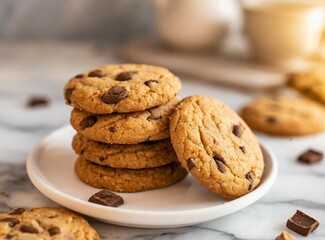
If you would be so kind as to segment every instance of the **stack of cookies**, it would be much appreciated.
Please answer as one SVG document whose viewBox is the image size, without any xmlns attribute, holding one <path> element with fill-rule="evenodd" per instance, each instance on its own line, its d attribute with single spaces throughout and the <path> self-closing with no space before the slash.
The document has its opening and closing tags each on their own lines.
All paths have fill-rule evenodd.
<svg viewBox="0 0 325 240">
<path fill-rule="evenodd" d="M 96 188 L 104 188 L 118 192 L 135 192 L 166 187 L 178 182 L 188 174 L 179 163 L 169 139 L 169 117 L 179 100 L 176 96 L 181 87 L 180 80 L 167 69 L 148 65 L 124 64 L 104 66 L 78 75 L 71 79 L 65 87 L 65 95 L 66 103 L 74 107 L 71 114 L 71 124 L 78 133 L 73 140 L 72 147 L 79 156 L 75 164 L 75 172 L 82 181 Z"/>
</svg>

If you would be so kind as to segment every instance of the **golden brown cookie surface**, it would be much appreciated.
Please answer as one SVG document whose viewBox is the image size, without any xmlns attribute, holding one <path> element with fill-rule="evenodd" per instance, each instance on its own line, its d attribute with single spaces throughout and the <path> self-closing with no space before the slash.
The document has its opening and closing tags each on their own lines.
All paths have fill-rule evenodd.
<svg viewBox="0 0 325 240">
<path fill-rule="evenodd" d="M 243 120 L 232 110 L 227 106 L 212 97 L 201 95 L 187 97 L 177 106 L 171 117 L 170 126 L 170 132 L 172 143 L 179 159 L 184 167 L 192 174 L 192 176 L 208 189 L 229 199 L 237 198 L 248 193 L 258 186 L 263 173 L 264 163 L 262 153 L 258 142 L 255 136 Z"/>
<path fill-rule="evenodd" d="M 310 71 L 312 72 L 290 74 L 288 84 L 306 96 L 317 101 L 322 104 L 325 105 L 325 72 L 321 71 Z"/>
<path fill-rule="evenodd" d="M 262 98 L 254 101 L 242 109 L 242 116 L 249 126 L 262 132 L 276 135 L 289 136 L 306 135 L 321 132 L 325 130 L 325 110 L 321 105 L 307 99 L 299 98 L 288 98 L 278 97 L 276 98 Z"/>
<path fill-rule="evenodd" d="M 176 96 L 181 87 L 181 83 L 179 79 L 169 71 L 164 68 L 154 66 L 139 64 L 122 64 L 120 65 L 109 65 L 97 68 L 93 70 L 85 72 L 74 77 L 65 86 L 64 92 L 66 103 L 73 106 L 95 114 L 109 114 L 115 112 L 124 113 L 129 112 L 140 111 L 165 104 Z"/>
<path fill-rule="evenodd" d="M 42 239 L 46 240 L 73 239 L 96 240 L 100 239 L 97 233 L 88 223 L 85 219 L 67 210 L 59 208 L 48 208 L 34 208 L 29 210 L 21 209 L 21 208 L 11 212 L 5 213 L 0 213 L 0 239 Z"/>
<path fill-rule="evenodd" d="M 154 141 L 169 138 L 169 118 L 173 110 L 179 101 L 176 97 L 169 102 L 164 105 L 138 112 L 119 114 L 95 115 L 75 108 L 72 112 L 70 120 L 71 124 L 76 131 L 82 135 L 92 140 L 101 142 L 119 144 L 134 144 L 146 141 Z"/>
<path fill-rule="evenodd" d="M 142 169 L 122 169 L 112 168 L 95 164 L 80 157 L 76 160 L 75 171 L 80 180 L 94 187 L 108 189 L 117 192 L 137 192 L 161 188 L 167 187 L 176 183 L 183 179 L 187 175 L 186 171 L 177 161 L 161 167 Z"/>
<path fill-rule="evenodd" d="M 74 137 L 72 144 L 73 148 L 77 154 L 86 159 L 97 164 L 109 166 L 113 168 L 120 168 L 137 169 L 157 167 L 165 165 L 178 160 L 173 148 L 169 139 L 162 140 L 154 142 L 147 142 L 143 143 L 126 145 L 108 144 L 96 142 L 88 139 L 79 134 Z"/>
</svg>

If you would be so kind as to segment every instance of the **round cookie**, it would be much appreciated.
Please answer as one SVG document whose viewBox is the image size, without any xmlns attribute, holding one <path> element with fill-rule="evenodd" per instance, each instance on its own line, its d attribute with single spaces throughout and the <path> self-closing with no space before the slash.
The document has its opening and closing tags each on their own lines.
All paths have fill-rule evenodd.
<svg viewBox="0 0 325 240">
<path fill-rule="evenodd" d="M 55 240 L 64 239 L 74 239 L 95 240 L 99 240 L 100 238 L 98 234 L 88 223 L 85 219 L 67 210 L 60 208 L 34 208 L 27 210 L 20 208 L 8 213 L 0 213 L 0 239 L 51 239 Z"/>
<path fill-rule="evenodd" d="M 74 108 L 71 114 L 70 122 L 75 130 L 82 135 L 92 140 L 112 144 L 134 144 L 146 141 L 152 141 L 169 138 L 169 133 L 168 129 L 169 125 L 169 118 L 173 110 L 179 101 L 176 97 L 166 104 L 158 107 L 149 109 L 139 112 L 119 114 L 96 115 Z"/>
<path fill-rule="evenodd" d="M 224 104 L 214 98 L 202 95 L 196 95 L 184 99 L 176 108 L 171 117 L 170 124 L 170 133 L 173 146 L 181 163 L 192 175 L 200 184 L 214 192 L 219 194 L 228 199 L 233 199 L 245 195 L 257 187 L 263 174 L 264 166 L 263 156 L 258 142 L 255 136 L 246 124 L 234 111 Z"/>
<path fill-rule="evenodd" d="M 307 99 L 299 98 L 286 98 L 280 97 L 274 98 L 268 97 L 270 98 L 261 98 L 254 101 L 242 109 L 242 116 L 249 126 L 259 131 L 275 135 L 288 136 L 306 135 L 321 132 L 325 130 L 325 109 L 320 105 Z"/>
<path fill-rule="evenodd" d="M 96 114 L 109 114 L 115 112 L 124 113 L 129 112 L 140 111 L 165 104 L 177 95 L 181 87 L 181 83 L 179 79 L 168 70 L 164 68 L 154 66 L 138 64 L 122 64 L 120 65 L 109 65 L 96 68 L 95 70 L 87 71 L 72 78 L 66 85 L 64 90 L 66 103 L 77 108 Z"/>
<path fill-rule="evenodd" d="M 155 189 L 162 188 L 175 184 L 184 178 L 187 174 L 186 170 L 177 162 L 173 162 L 167 165 L 161 167 L 142 169 L 119 169 L 98 165 L 79 157 L 76 162 L 75 167 L 75 171 L 80 180 L 94 187 L 108 189 L 117 192 L 137 192 Z"/>
<path fill-rule="evenodd" d="M 308 97 L 319 102 L 324 105 L 325 105 L 325 72 L 323 71 L 315 71 L 317 70 L 303 73 L 294 73 L 289 75 L 288 78 L 288 85 L 294 88 L 300 92 L 307 97 Z"/>
<path fill-rule="evenodd" d="M 147 142 L 136 144 L 125 145 L 109 144 L 102 143 L 90 140 L 78 134 L 73 139 L 72 146 L 76 153 L 87 160 L 100 165 L 105 165 L 114 168 L 120 168 L 137 169 L 157 167 L 165 165 L 177 160 L 177 157 L 169 139 L 162 140 L 154 142 Z"/>
</svg>

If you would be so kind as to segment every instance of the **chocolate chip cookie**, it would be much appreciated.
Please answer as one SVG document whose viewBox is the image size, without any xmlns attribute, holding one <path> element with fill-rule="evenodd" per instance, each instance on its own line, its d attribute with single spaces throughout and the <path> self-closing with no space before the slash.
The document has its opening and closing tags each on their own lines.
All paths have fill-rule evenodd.
<svg viewBox="0 0 325 240">
<path fill-rule="evenodd" d="M 262 152 L 258 142 L 255 136 L 246 124 L 234 111 L 224 104 L 214 98 L 202 95 L 187 97 L 177 106 L 171 117 L 170 124 L 170 134 L 172 143 L 178 157 L 182 164 L 200 184 L 214 192 L 219 194 L 228 199 L 233 199 L 244 195 L 250 192 L 257 187 L 263 174 L 264 162 Z"/>
<path fill-rule="evenodd" d="M 126 113 L 122 114 L 118 114 L 96 115 L 74 108 L 71 114 L 71 118 L 70 120 L 71 124 L 75 130 L 82 135 L 92 140 L 108 143 L 121 144 L 135 144 L 141 142 L 165 139 L 169 137 L 169 133 L 168 129 L 169 125 L 169 118 L 173 110 L 179 101 L 176 97 L 164 105 L 139 112 Z"/>
<path fill-rule="evenodd" d="M 168 70 L 161 67 L 139 64 L 122 64 L 120 65 L 109 65 L 101 67 L 79 74 L 70 80 L 66 85 L 64 90 L 66 103 L 74 107 L 96 114 L 109 114 L 115 112 L 124 113 L 129 112 L 140 111 L 165 104 L 176 96 L 181 87 L 181 83 L 179 79 Z"/>
<path fill-rule="evenodd" d="M 35 208 L 27 210 L 20 208 L 10 212 L 4 213 L 0 213 L 0 238 L 3 239 L 72 239 L 97 240 L 101 239 L 97 233 L 88 223 L 85 219 L 67 210 L 59 208 Z"/>
<path fill-rule="evenodd" d="M 262 98 L 254 101 L 242 109 L 242 116 L 249 126 L 259 131 L 275 135 L 288 136 L 307 135 L 321 132 L 325 130 L 325 110 L 320 104 L 303 98 L 290 98 L 278 97 L 274 98 L 271 97 L 267 98 Z"/>
<path fill-rule="evenodd" d="M 183 179 L 187 174 L 186 170 L 177 162 L 173 162 L 167 165 L 161 167 L 142 169 L 123 169 L 111 168 L 107 166 L 102 166 L 91 162 L 79 157 L 76 162 L 75 167 L 75 171 L 80 180 L 96 188 L 103 188 L 118 192 L 137 192 L 161 188 L 167 187 L 176 183 Z"/>
<path fill-rule="evenodd" d="M 72 146 L 77 154 L 86 159 L 97 164 L 109 166 L 113 168 L 120 168 L 137 169 L 157 167 L 165 165 L 178 160 L 173 148 L 169 139 L 152 142 L 147 142 L 136 144 L 123 145 L 111 144 L 107 144 L 94 141 L 88 139 L 79 134 L 77 134 L 73 139 Z"/>
<path fill-rule="evenodd" d="M 321 104 L 325 105 L 325 72 L 321 71 L 310 71 L 312 72 L 300 73 L 290 74 L 289 77 L 288 84 L 306 96 L 321 103 Z"/>
</svg>

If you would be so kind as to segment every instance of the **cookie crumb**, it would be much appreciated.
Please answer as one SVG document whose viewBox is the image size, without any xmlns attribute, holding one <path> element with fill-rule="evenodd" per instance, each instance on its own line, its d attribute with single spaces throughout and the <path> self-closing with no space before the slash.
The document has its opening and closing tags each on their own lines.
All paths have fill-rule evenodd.
<svg viewBox="0 0 325 240">
<path fill-rule="evenodd" d="M 283 231 L 278 237 L 277 236 L 275 240 L 296 240 L 296 238 L 295 238 L 291 235 L 286 232 L 286 231 Z"/>
</svg>

